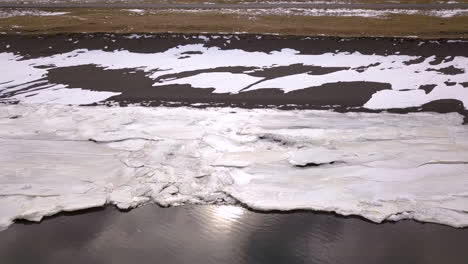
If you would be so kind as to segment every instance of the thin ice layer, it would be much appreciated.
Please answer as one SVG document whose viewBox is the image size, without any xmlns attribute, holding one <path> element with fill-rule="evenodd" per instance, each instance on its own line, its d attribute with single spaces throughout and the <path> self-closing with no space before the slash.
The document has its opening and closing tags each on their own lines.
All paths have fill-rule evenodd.
<svg viewBox="0 0 468 264">
<path fill-rule="evenodd" d="M 39 221 L 42 217 L 62 211 L 70 211 L 99 206 L 110 203 L 122 208 L 131 208 L 150 201 L 165 205 L 178 205 L 184 203 L 233 203 L 232 197 L 255 209 L 268 210 L 308 209 L 334 212 L 345 215 L 359 215 L 376 222 L 409 218 L 459 227 L 468 226 L 468 127 L 461 125 L 462 117 L 457 114 L 418 113 L 403 115 L 393 114 L 337 113 L 325 111 L 284 111 L 263 109 L 251 110 L 226 108 L 222 109 L 155 108 L 132 107 L 120 108 L 20 104 L 0 106 L 0 226 L 6 228 L 15 218 Z"/>
</svg>

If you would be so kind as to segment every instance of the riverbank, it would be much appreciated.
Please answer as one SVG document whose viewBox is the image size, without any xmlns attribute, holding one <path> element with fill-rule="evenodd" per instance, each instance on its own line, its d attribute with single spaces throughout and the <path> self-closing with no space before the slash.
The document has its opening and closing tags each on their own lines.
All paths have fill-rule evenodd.
<svg viewBox="0 0 468 264">
<path fill-rule="evenodd" d="M 406 8 L 400 9 L 392 8 L 382 9 L 341 7 L 337 8 L 320 7 L 312 8 L 290 5 L 274 7 L 268 6 L 248 7 L 248 3 L 238 7 L 232 6 L 214 8 L 210 5 L 203 5 L 197 8 L 197 4 L 193 4 L 188 7 L 178 6 L 171 8 L 136 8 L 116 7 L 112 8 L 92 7 L 69 8 L 65 7 L 49 8 L 0 8 L 0 31 L 4 34 L 46 34 L 69 33 L 162 33 L 166 32 L 183 33 L 238 33 L 316 36 L 359 37 L 463 38 L 467 38 L 468 8 L 455 8 L 448 4 L 445 9 L 440 7 L 434 8 Z"/>
</svg>

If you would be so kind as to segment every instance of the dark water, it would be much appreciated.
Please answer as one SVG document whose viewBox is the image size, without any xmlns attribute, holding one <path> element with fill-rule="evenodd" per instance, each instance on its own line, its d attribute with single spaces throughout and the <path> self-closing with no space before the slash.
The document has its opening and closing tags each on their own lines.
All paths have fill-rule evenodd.
<svg viewBox="0 0 468 264">
<path fill-rule="evenodd" d="M 172 208 L 163 208 L 149 205 L 124 213 L 110 207 L 77 214 L 52 217 L 39 224 L 18 223 L 0 234 L 0 262 L 5 264 L 28 263 L 64 263 L 68 264 L 101 263 L 332 263 L 393 263 L 429 264 L 434 263 L 468 263 L 468 229 L 459 229 L 433 224 L 423 224 L 412 221 L 404 221 L 396 223 L 373 224 L 358 218 L 347 218 L 309 212 L 279 213 L 260 213 L 249 211 L 240 207 L 226 206 L 188 206 Z"/>
</svg>

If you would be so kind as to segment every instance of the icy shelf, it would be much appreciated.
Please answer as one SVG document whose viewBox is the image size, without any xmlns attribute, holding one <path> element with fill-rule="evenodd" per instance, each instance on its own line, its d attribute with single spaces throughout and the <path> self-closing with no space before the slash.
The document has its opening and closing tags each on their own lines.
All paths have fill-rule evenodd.
<svg viewBox="0 0 468 264">
<path fill-rule="evenodd" d="M 0 226 L 5 229 L 16 219 L 40 220 L 45 216 L 61 212 L 113 204 L 121 208 L 132 208 L 148 202 L 155 202 L 162 205 L 178 205 L 186 203 L 235 203 L 235 199 L 252 208 L 263 210 L 282 210 L 305 209 L 334 212 L 344 215 L 359 215 L 376 222 L 409 218 L 459 227 L 468 226 L 468 126 L 461 125 L 462 117 L 457 114 L 418 113 L 403 115 L 394 114 L 342 113 L 323 111 L 284 111 L 268 109 L 251 110 L 227 108 L 214 109 L 119 107 L 84 107 L 78 106 L 19 104 L 0 106 Z"/>
</svg>

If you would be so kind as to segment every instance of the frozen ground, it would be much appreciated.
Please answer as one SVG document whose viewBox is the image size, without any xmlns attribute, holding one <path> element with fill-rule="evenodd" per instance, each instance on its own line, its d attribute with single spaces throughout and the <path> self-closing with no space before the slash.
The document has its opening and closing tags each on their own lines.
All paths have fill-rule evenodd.
<svg viewBox="0 0 468 264">
<path fill-rule="evenodd" d="M 468 226 L 468 126 L 461 125 L 462 117 L 457 114 L 418 113 L 403 115 L 394 114 L 338 113 L 323 111 L 284 111 L 268 109 L 252 110 L 229 108 L 212 109 L 121 107 L 93 107 L 26 104 L 0 106 L 0 225 L 4 229 L 15 219 L 38 221 L 44 216 L 61 212 L 113 204 L 121 208 L 129 208 L 153 201 L 162 205 L 176 205 L 184 203 L 232 203 L 238 200 L 250 207 L 261 210 L 282 210 L 305 209 L 335 212 L 342 215 L 359 215 L 376 222 L 409 218 L 459 227 Z"/>
<path fill-rule="evenodd" d="M 436 56 L 427 57 L 404 55 L 367 55 L 356 52 L 329 52 L 321 54 L 303 54 L 293 49 L 285 49 L 269 52 L 255 52 L 238 49 L 222 49 L 218 47 L 207 47 L 202 44 L 181 45 L 170 48 L 165 51 L 152 53 L 139 53 L 122 49 L 116 50 L 98 50 L 78 49 L 69 52 L 29 59 L 7 50 L 13 48 L 7 43 L 6 52 L 0 53 L 0 98 L 30 103 L 88 104 L 102 101 L 120 94 L 120 92 L 83 90 L 84 87 L 70 87 L 64 84 L 49 82 L 46 77 L 52 70 L 76 66 L 93 65 L 108 70 L 131 70 L 142 72 L 153 82 L 154 89 L 171 85 L 189 85 L 193 88 L 213 89 L 213 93 L 228 93 L 233 94 L 270 88 L 282 90 L 286 93 L 298 90 L 330 84 L 338 85 L 353 82 L 390 84 L 391 89 L 377 90 L 363 106 L 369 109 L 381 109 L 415 107 L 437 100 L 446 99 L 456 99 L 468 106 L 468 79 L 466 75 L 468 68 L 468 58 L 463 56 L 447 56 L 443 58 Z M 227 43 L 237 36 L 217 36 Z M 269 71 L 281 71 L 285 72 L 274 76 L 264 75 Z M 136 35 L 129 38 L 142 36 Z"/>
</svg>

